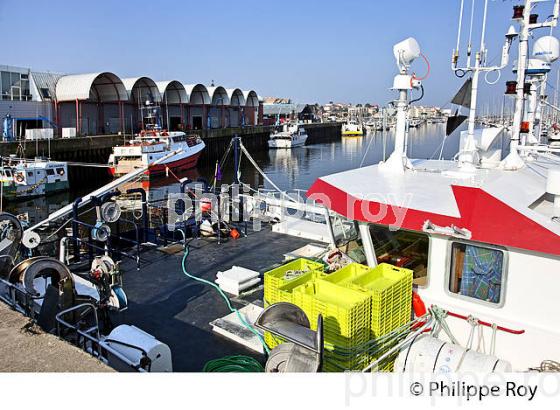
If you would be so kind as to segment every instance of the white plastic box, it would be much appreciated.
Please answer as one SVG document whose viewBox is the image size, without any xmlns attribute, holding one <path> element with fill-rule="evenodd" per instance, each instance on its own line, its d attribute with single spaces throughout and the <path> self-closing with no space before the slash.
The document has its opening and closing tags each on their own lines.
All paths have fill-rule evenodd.
<svg viewBox="0 0 560 410">
<path fill-rule="evenodd" d="M 51 128 L 40 128 L 36 129 L 26 129 L 25 132 L 25 138 L 28 140 L 49 139 L 52 139 L 54 135 L 53 129 Z"/>
<path fill-rule="evenodd" d="M 74 127 L 70 127 L 72 128 L 62 128 L 62 138 L 71 138 L 76 137 L 76 128 Z"/>
</svg>

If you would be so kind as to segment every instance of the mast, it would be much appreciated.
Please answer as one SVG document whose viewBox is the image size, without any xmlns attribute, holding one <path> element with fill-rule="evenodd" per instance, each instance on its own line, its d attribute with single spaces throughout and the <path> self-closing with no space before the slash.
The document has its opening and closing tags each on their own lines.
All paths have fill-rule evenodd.
<svg viewBox="0 0 560 410">
<path fill-rule="evenodd" d="M 475 135 L 478 95 L 478 88 L 480 73 L 500 70 L 507 66 L 509 59 L 509 50 L 512 42 L 516 35 L 515 31 L 511 27 L 506 35 L 506 40 L 502 50 L 501 62 L 499 66 L 486 66 L 486 56 L 487 52 L 485 44 L 485 36 L 488 8 L 488 0 L 485 0 L 484 7 L 480 45 L 479 49 L 475 56 L 474 66 L 471 66 L 471 42 L 474 13 L 474 0 L 471 4 L 471 17 L 469 33 L 469 40 L 467 50 L 467 58 L 465 67 L 458 67 L 458 62 L 460 54 L 461 24 L 463 14 L 464 2 L 461 2 L 460 21 L 457 37 L 457 48 L 454 50 L 452 60 L 452 69 L 458 77 L 463 77 L 465 73 L 471 72 L 471 98 L 469 110 L 467 137 L 466 142 L 458 157 L 459 161 L 459 166 L 465 170 L 473 170 L 479 163 L 479 157 L 476 145 Z"/>
<path fill-rule="evenodd" d="M 393 89 L 399 92 L 399 98 L 395 103 L 397 111 L 396 116 L 395 145 L 394 150 L 386 162 L 380 164 L 380 169 L 403 174 L 406 168 L 411 168 L 410 162 L 406 156 L 405 148 L 407 133 L 407 116 L 409 105 L 409 92 L 413 90 L 421 87 L 421 82 L 413 76 L 408 74 L 408 70 L 413 61 L 421 55 L 419 46 L 417 42 L 414 38 L 409 38 L 393 46 L 393 50 L 399 72 L 394 78 Z"/>
<path fill-rule="evenodd" d="M 528 56 L 528 41 L 532 30 L 537 28 L 552 27 L 556 26 L 560 9 L 560 0 L 555 0 L 554 11 L 550 20 L 542 23 L 535 23 L 531 24 L 531 14 L 534 3 L 536 3 L 540 0 L 526 0 L 523 12 L 523 18 L 519 20 L 520 24 L 518 61 L 517 66 L 517 81 L 516 90 L 515 107 L 512 132 L 510 144 L 510 152 L 507 157 L 503 160 L 501 166 L 507 170 L 516 170 L 524 167 L 524 161 L 520 156 L 517 148 L 520 146 L 521 123 L 524 115 L 524 106 L 525 100 L 524 89 Z"/>
<path fill-rule="evenodd" d="M 521 123 L 523 118 L 524 98 L 524 89 L 528 50 L 528 46 L 530 19 L 532 4 L 533 0 L 526 0 L 523 14 L 523 18 L 520 22 L 518 62 L 517 67 L 517 79 L 515 105 L 510 146 L 510 152 L 502 163 L 503 168 L 507 170 L 516 170 L 524 166 L 524 162 L 519 155 L 517 148 L 520 141 Z"/>
</svg>

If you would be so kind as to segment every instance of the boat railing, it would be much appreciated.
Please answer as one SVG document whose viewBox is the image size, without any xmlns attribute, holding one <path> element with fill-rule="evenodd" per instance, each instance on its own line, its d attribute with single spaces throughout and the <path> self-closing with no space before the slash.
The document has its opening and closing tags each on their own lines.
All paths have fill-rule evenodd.
<svg viewBox="0 0 560 410">
<path fill-rule="evenodd" d="M 78 243 L 86 247 L 88 251 L 90 261 L 92 261 L 94 256 L 95 251 L 103 253 L 108 251 L 111 254 L 116 254 L 133 260 L 136 262 L 138 269 L 140 266 L 140 257 L 142 241 L 140 232 L 141 230 L 140 226 L 134 221 L 121 218 L 117 223 L 117 232 L 120 232 L 120 227 L 119 222 L 124 222 L 132 224 L 134 228 L 135 239 L 131 239 L 118 234 L 110 233 L 103 246 L 98 245 L 93 242 L 96 242 L 92 236 L 92 232 L 96 227 L 96 226 L 80 220 L 72 219 L 72 223 L 87 228 L 88 234 L 88 239 L 80 238 L 77 234 L 73 234 L 72 239 L 79 250 Z M 136 249 L 136 254 L 131 254 L 115 247 L 111 244 L 115 240 L 119 242 L 125 242 Z M 79 260 L 79 256 L 78 256 L 75 260 Z"/>
<path fill-rule="evenodd" d="M 35 321 L 36 320 L 35 301 L 43 299 L 45 295 L 33 295 L 16 283 L 12 283 L 4 279 L 0 279 L 0 300 L 1 300 L 13 309 Z"/>
<path fill-rule="evenodd" d="M 315 201 L 304 200 L 303 194 L 306 190 L 297 189 L 293 190 L 297 196 L 295 197 L 299 201 L 290 201 L 285 198 L 286 193 L 282 193 L 277 191 L 265 189 L 260 189 L 253 195 L 239 195 L 246 198 L 246 200 L 255 204 L 259 202 L 264 202 L 267 206 L 267 212 L 274 216 L 285 215 L 292 216 L 299 215 L 303 218 L 316 222 L 325 222 L 327 209 Z M 254 205 L 254 209 L 260 209 L 259 206 Z M 289 196 L 294 199 L 294 194 Z"/>
<path fill-rule="evenodd" d="M 132 361 L 117 350 L 103 343 L 99 328 L 99 322 L 97 313 L 97 309 L 92 303 L 83 303 L 61 311 L 56 316 L 56 328 L 57 336 L 69 341 L 82 350 L 103 362 L 114 368 L 125 371 L 148 372 L 150 371 L 151 362 L 148 357 L 147 352 L 136 346 L 126 344 L 127 348 L 139 350 L 144 358 L 137 363 Z M 92 325 L 86 328 L 81 328 L 80 325 L 89 314 L 93 321 Z M 70 323 L 66 318 L 69 315 L 80 318 L 74 324 Z M 118 342 L 111 340 L 111 344 Z"/>
</svg>

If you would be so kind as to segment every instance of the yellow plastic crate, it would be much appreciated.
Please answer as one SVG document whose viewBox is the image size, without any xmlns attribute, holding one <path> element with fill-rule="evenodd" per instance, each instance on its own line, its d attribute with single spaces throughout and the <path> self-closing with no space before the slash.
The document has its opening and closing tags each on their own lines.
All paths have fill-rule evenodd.
<svg viewBox="0 0 560 410">
<path fill-rule="evenodd" d="M 347 369 L 360 370 L 373 361 L 373 357 L 366 353 L 358 353 L 362 345 L 372 339 L 383 335 L 408 322 L 410 318 L 412 290 L 412 271 L 386 264 L 381 264 L 374 269 L 360 264 L 351 264 L 329 275 L 317 271 L 309 272 L 282 285 L 268 293 L 272 304 L 281 301 L 291 302 L 303 309 L 310 321 L 312 329 L 316 329 L 317 318 L 320 313 L 323 317 L 325 346 L 323 371 L 343 371 Z M 265 333 L 265 340 L 271 348 L 283 342 L 280 338 Z M 379 371 L 391 371 L 394 361 L 391 359 L 381 364 Z"/>
<path fill-rule="evenodd" d="M 265 308 L 275 303 L 282 302 L 286 302 L 293 303 L 292 291 L 296 288 L 319 276 L 322 273 L 314 271 L 310 271 L 302 275 L 289 281 L 283 285 L 276 288 L 269 284 L 268 292 L 266 292 L 267 288 L 265 284 L 265 297 L 264 304 Z M 282 343 L 283 340 L 265 331 L 264 339 L 269 348 L 273 348 Z"/>
<path fill-rule="evenodd" d="M 364 354 L 358 354 L 349 356 L 337 354 L 337 350 L 347 351 L 359 346 L 371 339 L 370 322 L 370 296 L 366 293 L 342 287 L 320 279 L 316 279 L 294 289 L 292 295 L 294 303 L 304 310 L 310 321 L 312 329 L 316 330 L 317 320 L 319 313 L 323 318 L 323 325 L 325 345 L 325 371 L 340 371 L 353 368 L 364 359 Z M 342 364 L 342 368 L 336 366 L 335 363 Z"/>
<path fill-rule="evenodd" d="M 328 282 L 342 286 L 347 286 L 351 284 L 353 280 L 360 276 L 369 272 L 373 269 L 369 267 L 361 264 L 356 263 L 352 263 L 330 274 L 324 276 L 324 280 Z"/>
<path fill-rule="evenodd" d="M 311 279 L 311 273 L 315 271 L 323 271 L 325 266 L 321 263 L 315 262 L 304 258 L 300 258 L 292 261 L 281 266 L 264 273 L 264 296 L 265 302 L 272 304 L 281 301 L 292 301 L 279 299 L 281 296 L 277 294 L 279 288 L 290 283 L 295 283 L 299 285 L 308 280 Z M 302 272 L 302 274 L 290 277 L 286 276 L 291 272 Z M 302 277 L 305 278 L 302 283 Z"/>
<path fill-rule="evenodd" d="M 387 264 L 380 264 L 375 268 L 364 274 L 353 279 L 351 285 L 351 289 L 361 290 L 371 295 L 371 329 L 375 338 L 383 335 L 410 321 L 411 313 L 413 271 L 405 268 L 400 268 Z"/>
</svg>

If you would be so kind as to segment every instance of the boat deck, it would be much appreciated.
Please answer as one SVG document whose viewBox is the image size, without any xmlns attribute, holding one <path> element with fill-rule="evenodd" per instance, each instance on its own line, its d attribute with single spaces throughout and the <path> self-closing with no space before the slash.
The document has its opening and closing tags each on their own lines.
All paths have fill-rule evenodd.
<svg viewBox="0 0 560 410">
<path fill-rule="evenodd" d="M 141 269 L 137 271 L 135 262 L 125 259 L 120 267 L 124 272 L 124 285 L 129 301 L 128 310 L 119 314 L 114 320 L 115 324 L 123 323 L 135 325 L 169 345 L 172 352 L 174 371 L 201 371 L 207 361 L 228 355 L 241 354 L 249 355 L 263 361 L 265 357 L 212 332 L 209 322 L 229 313 L 227 306 L 215 289 L 197 282 L 185 276 L 181 268 L 182 250 L 175 245 L 177 252 L 173 254 L 154 249 L 142 254 L 142 259 L 149 262 L 141 265 Z M 220 244 L 204 239 L 196 239 L 190 242 L 190 252 L 187 262 L 187 272 L 213 282 L 217 272 L 226 270 L 235 265 L 262 272 L 272 265 L 282 262 L 284 254 L 307 244 L 309 240 L 302 239 L 271 232 L 270 227 L 263 227 L 262 231 L 249 231 L 247 236 Z M 244 298 L 232 298 L 232 304 L 238 308 L 255 301 L 262 306 L 262 287 Z"/>
</svg>

